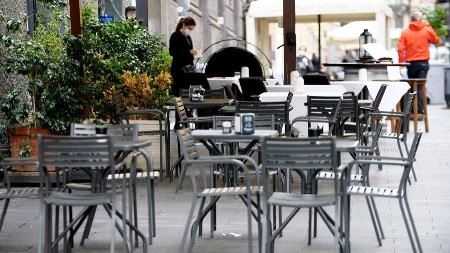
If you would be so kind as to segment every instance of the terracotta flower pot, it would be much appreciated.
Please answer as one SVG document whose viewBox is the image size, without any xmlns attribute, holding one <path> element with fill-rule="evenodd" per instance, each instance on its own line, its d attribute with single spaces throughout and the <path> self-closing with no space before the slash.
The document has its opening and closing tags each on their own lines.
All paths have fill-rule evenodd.
<svg viewBox="0 0 450 253">
<path fill-rule="evenodd" d="M 37 138 L 38 134 L 49 135 L 50 131 L 47 129 L 25 128 L 17 128 L 12 132 L 10 133 L 11 153 L 12 158 L 19 158 L 21 149 L 24 149 L 24 146 L 27 146 L 27 150 L 29 150 L 29 157 L 38 157 L 38 151 Z M 33 166 L 29 165 L 18 165 L 13 167 L 13 171 L 18 172 L 38 172 L 37 168 Z"/>
</svg>

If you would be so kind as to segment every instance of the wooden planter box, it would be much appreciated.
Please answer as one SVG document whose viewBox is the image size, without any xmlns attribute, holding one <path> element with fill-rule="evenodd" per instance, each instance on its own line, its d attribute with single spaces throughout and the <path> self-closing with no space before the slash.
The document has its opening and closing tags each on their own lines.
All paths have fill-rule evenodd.
<svg viewBox="0 0 450 253">
<path fill-rule="evenodd" d="M 24 145 L 30 145 L 31 149 L 30 153 L 30 157 L 38 157 L 38 151 L 37 138 L 38 134 L 49 135 L 51 132 L 47 129 L 23 128 L 17 128 L 12 132 L 10 134 L 11 156 L 13 158 L 20 158 L 19 152 Z M 27 175 L 34 176 L 40 174 L 35 166 L 27 165 L 14 165 L 12 169 L 15 172 L 12 174 Z"/>
</svg>

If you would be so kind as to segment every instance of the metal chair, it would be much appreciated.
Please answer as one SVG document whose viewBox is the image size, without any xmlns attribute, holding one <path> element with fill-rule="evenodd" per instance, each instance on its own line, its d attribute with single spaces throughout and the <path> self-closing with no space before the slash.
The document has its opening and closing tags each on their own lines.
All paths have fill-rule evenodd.
<svg viewBox="0 0 450 253">
<path fill-rule="evenodd" d="M 39 188 L 33 187 L 11 187 L 10 174 L 13 165 L 34 165 L 38 168 L 38 163 L 36 159 L 30 158 L 22 158 L 18 159 L 7 159 L 4 161 L 0 162 L 0 171 L 3 175 L 3 178 L 0 177 L 0 186 L 3 181 L 3 187 L 0 187 L 0 201 L 4 200 L 3 208 L 2 209 L 0 219 L 0 233 L 4 223 L 9 205 L 11 199 L 19 199 L 24 198 L 35 199 L 40 198 L 40 192 Z"/>
<path fill-rule="evenodd" d="M 373 156 L 378 148 L 378 140 L 381 133 L 382 129 L 385 124 L 379 124 L 376 129 L 370 137 L 370 142 L 363 144 L 358 145 L 355 150 L 355 153 L 349 153 L 353 158 L 365 156 Z M 383 230 L 373 196 L 366 196 L 366 200 L 371 217 L 372 222 L 379 246 L 382 246 L 382 242 L 381 240 L 385 238 Z M 359 164 L 359 165 L 363 173 L 354 173 L 350 174 L 350 183 L 353 185 L 357 185 L 370 186 L 370 180 L 368 176 L 368 171 L 369 167 L 363 164 Z M 320 171 L 315 178 L 318 180 L 334 180 L 336 174 L 332 171 Z M 314 215 L 314 237 L 318 236 L 317 235 L 317 213 L 315 210 Z M 338 179 L 343 175 L 338 174 Z M 308 240 L 310 243 L 310 234 Z"/>
<path fill-rule="evenodd" d="M 149 234 L 149 244 L 153 243 L 151 238 L 156 236 L 155 197 L 155 180 L 160 177 L 160 171 L 152 171 L 151 158 L 149 154 L 143 150 L 139 150 L 130 154 L 131 158 L 131 165 L 129 170 L 118 171 L 114 176 L 119 179 L 128 180 L 127 186 L 129 186 L 129 201 L 128 205 L 129 209 L 129 220 L 133 222 L 135 227 L 138 228 L 138 217 L 136 191 L 136 180 L 145 180 L 147 184 L 147 190 Z M 125 124 L 123 125 L 107 125 L 107 135 L 111 138 L 113 142 L 124 143 L 138 142 L 138 124 Z M 74 123 L 71 124 L 71 136 L 95 136 L 95 125 L 89 125 Z M 82 183 L 74 183 L 69 181 L 66 185 L 67 188 L 73 190 L 90 190 L 90 184 Z M 87 222 L 81 244 L 82 246 L 84 241 L 89 235 L 95 209 Z M 139 158 L 143 158 L 146 163 L 146 168 L 142 171 L 137 171 L 136 164 Z M 122 157 L 121 163 L 128 155 L 120 155 L 116 153 L 115 157 Z M 138 247 L 138 235 L 136 232 L 135 237 L 135 246 Z M 111 180 L 111 175 L 106 178 Z M 70 175 L 68 177 L 70 181 Z"/>
<path fill-rule="evenodd" d="M 191 178 L 193 189 L 192 205 L 189 212 L 182 240 L 178 252 L 186 252 L 186 241 L 190 230 L 191 232 L 191 237 L 187 252 L 192 252 L 196 233 L 200 222 L 210 211 L 222 196 L 240 196 L 242 200 L 245 204 L 247 209 L 248 229 L 248 252 L 253 252 L 252 227 L 252 214 L 259 220 L 261 219 L 259 208 L 259 195 L 263 188 L 259 184 L 259 178 L 257 175 L 257 186 L 251 186 L 247 168 L 242 161 L 244 160 L 251 163 L 257 168 L 256 164 L 249 156 L 200 156 L 189 128 L 185 128 L 178 130 L 178 136 L 184 157 L 182 164 L 189 172 Z M 212 171 L 208 168 L 206 172 L 200 165 L 217 165 L 220 164 L 228 164 L 236 166 L 244 171 L 245 175 L 245 186 L 216 187 L 210 179 Z M 257 199 L 257 215 L 252 212 L 252 195 L 256 195 Z M 199 209 L 195 221 L 191 225 L 196 204 L 199 199 L 201 200 Z M 210 203 L 205 207 L 206 198 L 211 198 Z M 211 233 L 215 230 L 212 226 Z M 259 232 L 262 230 L 259 226 Z"/>
<path fill-rule="evenodd" d="M 167 157 L 168 149 L 170 149 L 170 143 L 168 143 L 168 136 L 170 126 L 166 122 L 166 114 L 160 110 L 156 109 L 139 109 L 137 110 L 126 110 L 121 113 L 123 119 L 122 123 L 126 124 L 130 124 L 130 117 L 136 116 L 138 117 L 142 117 L 145 119 L 152 119 L 157 118 L 158 122 L 158 130 L 154 130 L 140 129 L 146 127 L 146 124 L 139 124 L 139 128 L 138 133 L 139 136 L 152 136 L 159 135 L 159 139 L 160 145 L 159 144 L 160 164 L 160 170 L 161 175 L 166 174 L 162 171 L 168 172 L 170 166 Z M 166 158 L 165 165 L 164 164 L 164 153 L 166 154 Z M 164 177 L 160 177 L 161 181 Z"/>
<path fill-rule="evenodd" d="M 417 93 L 410 93 L 405 96 L 404 103 L 404 107 L 403 112 L 394 112 L 380 111 L 370 112 L 369 115 L 372 119 L 371 129 L 375 129 L 376 125 L 382 117 L 399 118 L 399 124 L 396 130 L 391 132 L 382 132 L 379 138 L 385 139 L 389 139 L 396 140 L 398 149 L 401 157 L 404 158 L 405 156 L 402 149 L 402 142 L 405 149 L 406 155 L 407 157 L 410 151 L 409 151 L 407 143 L 407 138 L 409 127 L 409 116 L 411 112 L 412 104 Z M 363 132 L 363 137 L 367 137 L 373 134 L 372 130 Z M 413 167 L 412 170 L 413 176 L 415 181 L 417 181 L 417 178 Z M 382 169 L 382 164 L 380 164 L 379 168 Z M 380 155 L 378 151 L 376 155 Z"/>
<path fill-rule="evenodd" d="M 291 125 L 289 118 L 289 113 L 291 109 L 291 104 L 293 93 L 289 91 L 286 101 L 280 102 L 264 102 L 242 101 L 236 101 L 236 113 L 255 113 L 255 115 L 274 115 L 276 125 L 276 129 L 281 133 L 284 125 L 285 129 L 285 134 L 287 135 L 290 133 Z"/>
<path fill-rule="evenodd" d="M 264 83 L 262 78 L 258 77 L 249 77 L 245 78 L 239 78 L 239 83 L 242 91 L 243 99 L 247 101 L 258 101 L 258 98 L 261 93 L 267 92 L 266 86 Z"/>
<path fill-rule="evenodd" d="M 102 205 L 108 210 L 112 217 L 110 252 L 114 252 L 115 248 L 116 212 L 116 186 L 115 171 L 121 168 L 123 164 L 116 164 L 114 160 L 114 151 L 112 142 L 110 137 L 106 136 L 102 137 L 78 137 L 56 136 L 38 136 L 39 155 L 38 157 L 41 180 L 41 189 L 42 193 L 41 204 L 41 226 L 43 239 L 40 242 L 40 250 L 43 245 L 45 252 L 53 252 L 53 249 L 61 239 L 65 238 L 67 233 L 72 230 L 76 232 L 86 217 L 90 209 L 95 206 Z M 52 185 L 50 181 L 50 176 L 48 172 L 49 167 L 63 168 L 66 170 L 70 170 L 82 168 L 93 175 L 93 183 L 90 192 L 81 192 L 83 193 L 62 191 L 60 187 Z M 84 207 L 83 211 L 77 215 L 73 221 L 67 226 L 64 221 L 64 230 L 53 239 L 52 236 L 52 206 L 60 207 L 79 206 Z M 112 174 L 111 185 L 111 189 L 107 191 L 105 182 L 99 179 L 104 177 L 109 174 Z M 124 235 L 124 247 L 127 247 L 126 239 Z M 69 246 L 65 251 L 70 251 L 71 247 Z M 145 237 L 142 237 L 142 241 L 146 241 Z M 71 240 L 73 237 L 73 233 L 71 233 Z M 146 252 L 146 246 L 143 251 Z M 122 231 L 123 235 L 127 234 Z"/>
<path fill-rule="evenodd" d="M 302 208 L 319 208 L 319 214 L 323 217 L 326 224 L 335 237 L 335 246 L 338 253 L 340 237 L 340 228 L 339 221 L 340 213 L 338 196 L 340 196 L 339 181 L 338 177 L 333 178 L 334 183 L 331 192 L 314 194 L 314 192 L 308 192 L 307 184 L 313 184 L 307 178 L 314 179 L 313 174 L 318 170 L 324 169 L 331 170 L 336 173 L 343 173 L 348 165 L 337 166 L 337 158 L 335 146 L 335 138 L 325 138 L 266 138 L 262 145 L 262 160 L 264 199 L 265 206 L 263 212 L 267 221 L 267 244 L 268 252 L 274 252 L 274 243 L 276 238 L 297 213 Z M 270 193 L 268 172 L 273 169 L 282 170 L 295 170 L 300 172 L 304 179 L 301 192 L 294 193 L 281 191 Z M 275 231 L 271 230 L 270 211 L 270 206 L 277 206 L 293 208 L 291 212 Z M 329 215 L 321 207 L 335 205 L 335 214 L 334 227 Z"/>
<path fill-rule="evenodd" d="M 205 123 L 212 124 L 213 120 L 212 116 L 198 117 L 189 117 L 182 98 L 178 97 L 175 100 L 175 105 L 177 117 L 177 122 L 175 125 L 175 129 L 190 127 L 195 127 L 199 123 Z M 170 180 L 172 180 L 175 171 L 175 176 L 178 176 L 178 172 L 181 168 L 180 164 L 184 157 L 181 153 L 179 141 L 178 139 L 178 159 L 170 169 Z M 180 186 L 184 179 L 180 177 L 179 182 Z"/>
<path fill-rule="evenodd" d="M 347 177 L 346 181 L 347 187 L 346 192 L 347 196 L 345 205 L 346 213 L 349 214 L 350 210 L 350 195 L 356 195 L 373 197 L 394 198 L 399 200 L 400 209 L 403 217 L 410 242 L 414 253 L 418 252 L 422 253 L 423 252 L 419 236 L 416 229 L 411 209 L 408 202 L 407 193 L 407 182 L 415 160 L 415 158 L 422 134 L 420 131 L 419 133 L 415 133 L 408 157 L 404 158 L 392 157 L 366 156 L 360 156 L 355 159 L 355 165 L 359 165 L 361 164 L 370 166 L 372 164 L 378 164 L 396 166 L 400 166 L 404 168 L 397 188 L 385 187 L 358 186 L 349 184 L 349 178 Z M 345 226 L 346 236 L 347 236 L 345 245 L 349 251 L 350 249 L 349 239 L 350 233 L 350 221 L 347 219 Z"/>
<path fill-rule="evenodd" d="M 301 116 L 296 118 L 292 120 L 291 125 L 297 122 L 308 122 L 308 127 L 310 127 L 311 122 L 322 123 L 329 123 L 330 127 L 328 134 L 330 136 L 335 133 L 336 128 L 337 128 L 339 113 L 341 109 L 342 99 L 338 96 L 328 96 L 330 97 L 322 96 L 307 96 L 307 105 L 308 109 L 307 116 Z"/>
</svg>

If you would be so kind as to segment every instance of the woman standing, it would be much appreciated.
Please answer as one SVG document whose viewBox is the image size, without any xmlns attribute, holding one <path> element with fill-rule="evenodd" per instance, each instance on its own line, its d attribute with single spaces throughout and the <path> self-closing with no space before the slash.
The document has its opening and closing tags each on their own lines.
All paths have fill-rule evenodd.
<svg viewBox="0 0 450 253">
<path fill-rule="evenodd" d="M 176 27 L 175 32 L 171 35 L 169 43 L 169 53 L 173 58 L 171 68 L 171 73 L 173 80 L 172 88 L 171 91 L 172 95 L 179 96 L 179 89 L 185 88 L 185 75 L 183 69 L 184 66 L 193 65 L 193 61 L 194 57 L 198 52 L 195 48 L 194 50 L 192 40 L 190 34 L 196 25 L 195 20 L 191 17 L 186 17 L 180 19 Z"/>
</svg>

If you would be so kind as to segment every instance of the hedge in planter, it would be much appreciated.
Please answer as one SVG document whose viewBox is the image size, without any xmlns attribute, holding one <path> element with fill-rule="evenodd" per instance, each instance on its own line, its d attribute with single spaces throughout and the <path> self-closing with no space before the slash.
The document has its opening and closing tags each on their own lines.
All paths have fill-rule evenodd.
<svg viewBox="0 0 450 253">
<path fill-rule="evenodd" d="M 134 20 L 128 20 L 124 21 L 118 20 L 105 24 L 100 24 L 93 9 L 83 9 L 83 36 L 71 42 L 73 55 L 82 55 L 82 62 L 84 69 L 84 83 L 89 89 L 93 117 L 103 120 L 114 119 L 116 112 L 116 103 L 120 103 L 124 107 L 140 107 L 161 109 L 170 98 L 168 91 L 171 83 L 170 70 L 171 59 L 164 44 L 159 37 L 151 33 Z M 120 102 L 115 99 L 118 93 L 123 98 Z"/>
</svg>

